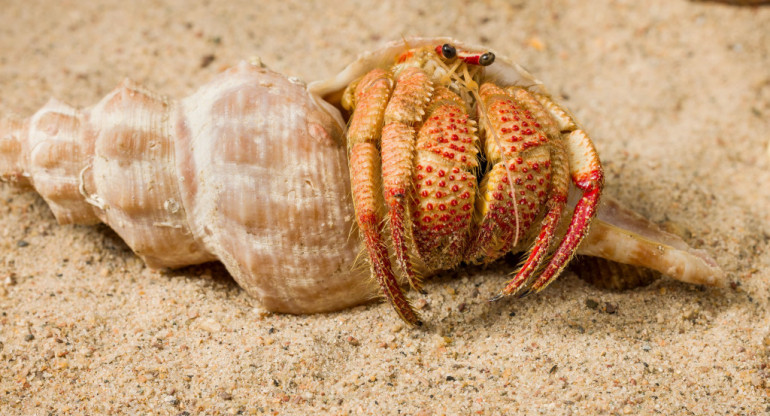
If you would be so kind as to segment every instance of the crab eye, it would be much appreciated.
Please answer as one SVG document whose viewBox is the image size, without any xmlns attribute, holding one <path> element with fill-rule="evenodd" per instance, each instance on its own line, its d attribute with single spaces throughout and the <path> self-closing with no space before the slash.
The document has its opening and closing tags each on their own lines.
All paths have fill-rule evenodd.
<svg viewBox="0 0 770 416">
<path fill-rule="evenodd" d="M 449 44 L 444 44 L 441 49 L 442 54 L 445 58 L 450 59 L 456 57 L 457 52 L 455 47 Z"/>
<path fill-rule="evenodd" d="M 495 58 L 495 57 L 494 53 L 490 52 L 485 52 L 487 53 L 482 54 L 479 59 L 479 65 L 485 66 L 489 66 L 490 65 L 494 62 Z"/>
</svg>

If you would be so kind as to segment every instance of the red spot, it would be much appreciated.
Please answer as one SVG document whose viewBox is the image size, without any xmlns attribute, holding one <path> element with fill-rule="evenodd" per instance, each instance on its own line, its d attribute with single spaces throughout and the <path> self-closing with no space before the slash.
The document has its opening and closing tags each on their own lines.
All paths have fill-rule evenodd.
<svg viewBox="0 0 770 416">
<path fill-rule="evenodd" d="M 429 222 L 431 221 L 431 217 L 426 215 L 422 219 L 423 222 Z"/>
<path fill-rule="evenodd" d="M 459 205 L 458 204 L 458 201 L 456 199 L 452 199 L 450 202 L 450 205 L 455 206 Z"/>
<path fill-rule="evenodd" d="M 421 170 L 423 169 L 422 165 L 417 164 L 419 165 L 417 165 L 417 170 Z"/>
<path fill-rule="evenodd" d="M 467 159 L 466 156 L 461 156 L 461 160 L 462 162 L 466 162 Z"/>
<path fill-rule="evenodd" d="M 440 177 L 446 176 L 445 175 L 445 171 L 443 170 L 439 170 L 438 175 Z"/>
<path fill-rule="evenodd" d="M 423 175 L 419 174 L 416 176 L 417 180 L 421 180 L 423 179 Z"/>
<path fill-rule="evenodd" d="M 439 204 L 438 208 L 441 212 L 442 211 L 446 210 L 446 205 L 442 204 Z"/>
<path fill-rule="evenodd" d="M 441 187 L 447 186 L 446 185 L 445 181 L 441 180 L 438 185 Z"/>
<path fill-rule="evenodd" d="M 430 180 L 426 180 L 425 183 L 426 186 L 430 186 L 432 185 L 432 181 Z"/>
<path fill-rule="evenodd" d="M 512 130 L 514 131 L 518 131 L 520 129 L 518 125 L 514 125 L 513 127 L 512 125 Z"/>
<path fill-rule="evenodd" d="M 544 183 L 544 179 L 540 178 L 542 179 L 539 179 L 538 183 L 541 185 L 545 184 Z"/>
<path fill-rule="evenodd" d="M 459 190 L 459 186 L 457 185 L 453 185 L 451 189 L 453 192 L 457 192 Z"/>
<path fill-rule="evenodd" d="M 528 173 L 528 169 L 527 167 L 523 167 L 522 170 L 522 172 L 526 173 L 527 171 Z"/>
<path fill-rule="evenodd" d="M 455 141 L 459 140 L 459 136 L 457 134 L 453 134 L 451 137 L 452 140 Z"/>
<path fill-rule="evenodd" d="M 514 146 L 511 146 L 510 149 L 511 152 L 516 152 L 517 150 L 518 149 Z"/>
<path fill-rule="evenodd" d="M 423 198 L 427 198 L 429 196 L 429 192 L 427 190 L 423 190 L 421 193 L 421 195 Z"/>
<path fill-rule="evenodd" d="M 459 173 L 459 168 L 455 167 L 453 167 L 452 170 L 453 173 Z"/>
<path fill-rule="evenodd" d="M 465 204 L 462 206 L 462 210 L 465 211 L 469 211 L 471 208 L 470 204 Z"/>
<path fill-rule="evenodd" d="M 532 174 L 528 174 L 527 176 L 527 180 L 531 180 L 533 179 L 533 175 Z"/>
<path fill-rule="evenodd" d="M 534 163 L 531 166 L 535 171 L 539 170 L 539 165 L 538 163 Z"/>
<path fill-rule="evenodd" d="M 430 173 L 430 171 L 431 173 L 433 169 L 432 166 L 427 166 L 425 169 L 426 171 Z"/>
<path fill-rule="evenodd" d="M 426 210 L 430 210 L 429 211 L 433 210 L 433 205 L 432 203 L 428 203 L 426 206 Z"/>
<path fill-rule="evenodd" d="M 522 164 L 523 163 L 523 159 L 520 157 L 519 156 L 516 160 L 517 165 L 518 164 Z"/>
<path fill-rule="evenodd" d="M 443 195 L 444 194 L 440 191 L 437 191 L 436 194 L 436 198 L 441 198 Z"/>
</svg>

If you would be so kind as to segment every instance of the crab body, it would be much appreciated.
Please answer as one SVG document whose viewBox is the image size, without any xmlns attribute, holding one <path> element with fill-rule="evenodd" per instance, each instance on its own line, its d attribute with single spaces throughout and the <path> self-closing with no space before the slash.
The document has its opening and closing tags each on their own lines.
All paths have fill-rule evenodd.
<svg viewBox="0 0 770 416">
<path fill-rule="evenodd" d="M 559 274 L 576 250 L 596 212 L 603 181 L 602 167 L 591 141 L 568 114 L 546 95 L 531 92 L 524 86 L 499 84 L 485 81 L 485 67 L 494 62 L 492 53 L 472 54 L 447 44 L 410 49 L 400 55 L 390 70 L 375 68 L 349 86 L 343 96 L 342 106 L 352 112 L 347 137 L 356 216 L 376 280 L 401 317 L 412 324 L 420 322 L 400 289 L 388 249 L 391 245 L 398 268 L 413 288 L 420 289 L 420 270 L 432 271 L 454 267 L 461 262 L 484 263 L 494 261 L 507 253 L 529 249 L 529 255 L 520 269 L 499 295 L 509 295 L 524 289 L 541 290 Z M 566 205 L 570 181 L 583 193 L 564 237 L 557 244 L 554 237 Z"/>
</svg>

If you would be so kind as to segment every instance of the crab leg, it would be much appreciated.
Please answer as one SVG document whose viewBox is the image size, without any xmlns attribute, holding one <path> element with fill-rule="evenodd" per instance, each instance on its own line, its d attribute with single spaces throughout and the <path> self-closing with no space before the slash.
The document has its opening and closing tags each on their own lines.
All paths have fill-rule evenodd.
<svg viewBox="0 0 770 416">
<path fill-rule="evenodd" d="M 381 237 L 382 219 L 377 207 L 382 206 L 377 189 L 379 183 L 380 163 L 378 144 L 384 116 L 385 107 L 391 92 L 393 82 L 389 74 L 380 69 L 375 69 L 363 77 L 355 88 L 355 110 L 351 119 L 348 135 L 348 143 L 353 194 L 356 216 L 371 263 L 373 274 L 386 297 L 403 320 L 412 325 L 417 325 L 421 323 L 407 300 L 391 267 L 388 250 Z"/>
<path fill-rule="evenodd" d="M 514 99 L 533 115 L 535 119 L 549 139 L 551 167 L 551 187 L 546 205 L 546 213 L 541 228 L 534 245 L 528 254 L 527 259 L 514 278 L 510 280 L 502 291 L 500 295 L 510 295 L 524 287 L 544 261 L 554 238 L 562 214 L 566 205 L 569 185 L 569 169 L 566 150 L 558 127 L 546 110 L 527 89 L 517 87 L 510 87 L 506 90 Z"/>
<path fill-rule="evenodd" d="M 568 230 L 562 241 L 545 269 L 531 287 L 530 291 L 539 291 L 546 287 L 562 270 L 575 253 L 578 246 L 587 233 L 590 222 L 595 215 L 603 184 L 604 176 L 597 153 L 586 133 L 577 127 L 569 115 L 546 96 L 540 95 L 536 97 L 559 123 L 562 131 L 565 135 L 572 183 L 584 193 L 576 206 Z"/>
<path fill-rule="evenodd" d="M 396 259 L 414 290 L 420 290 L 420 279 L 416 274 L 409 258 L 405 227 L 407 204 L 413 192 L 412 175 L 416 136 L 414 126 L 421 121 L 433 90 L 431 81 L 421 68 L 411 67 L 401 72 L 397 77 L 397 82 L 391 98 L 385 110 L 385 125 L 382 132 L 382 168 L 384 199 L 387 207 L 391 234 Z"/>
</svg>

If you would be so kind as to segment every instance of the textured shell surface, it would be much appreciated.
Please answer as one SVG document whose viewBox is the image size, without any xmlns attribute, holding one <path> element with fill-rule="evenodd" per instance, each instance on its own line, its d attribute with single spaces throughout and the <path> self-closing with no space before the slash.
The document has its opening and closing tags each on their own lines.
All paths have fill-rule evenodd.
<svg viewBox="0 0 770 416">
<path fill-rule="evenodd" d="M 53 100 L 27 120 L 0 120 L 0 177 L 37 188 L 60 223 L 108 223 L 151 268 L 170 268 L 220 260 L 241 287 L 273 312 L 308 313 L 342 309 L 375 298 L 378 290 L 361 255 L 361 242 L 355 224 L 344 134 L 346 120 L 337 108 L 344 88 L 369 70 L 392 65 L 396 56 L 410 48 L 451 42 L 470 51 L 488 51 L 448 38 L 414 38 L 395 42 L 365 54 L 334 77 L 309 84 L 290 79 L 254 63 L 244 62 L 223 72 L 192 95 L 177 101 L 151 92 L 127 80 L 92 108 L 79 110 Z M 691 249 L 682 241 L 610 202 L 602 207 L 580 253 L 653 268 L 685 282 L 719 285 L 724 283 L 724 273 L 703 253 Z M 520 66 L 500 56 L 485 77 L 505 85 L 520 85 L 547 94 L 541 83 Z"/>
<path fill-rule="evenodd" d="M 127 80 L 93 107 L 80 111 L 53 100 L 27 121 L 5 121 L 2 137 L 2 176 L 33 185 L 44 198 L 60 223 L 89 223 L 103 222 L 111 226 L 151 268 L 176 267 L 220 259 L 239 284 L 271 310 L 300 313 L 339 309 L 372 297 L 367 269 L 353 266 L 359 251 L 358 240 L 352 236 L 353 216 L 345 152 L 340 140 L 343 126 L 335 109 L 317 103 L 302 84 L 254 64 L 244 62 L 224 72 L 186 99 L 175 101 L 153 93 Z M 317 295 L 328 291 L 332 296 Z"/>
</svg>

